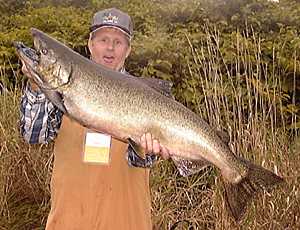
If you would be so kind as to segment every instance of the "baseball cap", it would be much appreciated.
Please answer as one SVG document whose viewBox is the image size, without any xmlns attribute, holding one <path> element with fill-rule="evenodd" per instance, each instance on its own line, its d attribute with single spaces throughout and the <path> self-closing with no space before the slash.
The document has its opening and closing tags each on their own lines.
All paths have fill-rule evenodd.
<svg viewBox="0 0 300 230">
<path fill-rule="evenodd" d="M 123 32 L 130 38 L 132 38 L 133 34 L 133 26 L 132 21 L 129 15 L 115 8 L 111 8 L 103 10 L 102 10 L 95 13 L 92 19 L 91 27 L 90 28 L 90 32 L 94 32 L 100 28 L 107 27 L 114 27 L 121 30 Z"/>
</svg>

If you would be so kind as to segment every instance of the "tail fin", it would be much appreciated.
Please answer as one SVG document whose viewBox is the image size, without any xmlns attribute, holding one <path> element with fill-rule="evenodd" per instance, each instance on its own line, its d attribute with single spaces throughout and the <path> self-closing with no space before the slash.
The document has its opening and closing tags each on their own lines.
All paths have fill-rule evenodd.
<svg viewBox="0 0 300 230">
<path fill-rule="evenodd" d="M 269 190 L 273 186 L 284 181 L 283 179 L 272 172 L 254 164 L 242 158 L 240 160 L 248 166 L 249 171 L 246 177 L 242 179 L 239 183 L 235 184 L 229 183 L 225 183 L 225 202 L 227 207 L 234 218 L 237 222 L 241 220 L 246 211 L 247 206 L 257 192 L 261 190 Z"/>
</svg>

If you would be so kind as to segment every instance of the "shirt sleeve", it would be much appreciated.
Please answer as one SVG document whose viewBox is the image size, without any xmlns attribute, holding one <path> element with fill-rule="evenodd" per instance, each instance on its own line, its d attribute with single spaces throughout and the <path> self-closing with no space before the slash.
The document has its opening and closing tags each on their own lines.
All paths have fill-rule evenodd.
<svg viewBox="0 0 300 230">
<path fill-rule="evenodd" d="M 31 144 L 44 143 L 48 143 L 52 141 L 57 135 L 58 131 L 60 127 L 63 114 L 55 105 L 49 101 L 41 91 L 32 91 L 28 83 L 24 90 L 24 92 L 21 98 L 20 117 L 20 132 L 23 137 L 27 142 Z"/>
</svg>

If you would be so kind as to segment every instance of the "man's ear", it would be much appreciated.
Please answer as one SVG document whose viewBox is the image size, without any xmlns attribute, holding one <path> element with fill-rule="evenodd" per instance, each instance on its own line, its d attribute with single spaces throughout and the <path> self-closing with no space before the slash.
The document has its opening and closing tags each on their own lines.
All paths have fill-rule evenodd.
<svg viewBox="0 0 300 230">
<path fill-rule="evenodd" d="M 92 43 L 91 34 L 88 40 L 88 45 L 89 51 L 92 57 L 92 49 L 93 51 L 92 47 Z"/>
<path fill-rule="evenodd" d="M 129 46 L 126 53 L 126 59 L 128 57 L 131 51 L 131 45 L 129 45 Z"/>
</svg>

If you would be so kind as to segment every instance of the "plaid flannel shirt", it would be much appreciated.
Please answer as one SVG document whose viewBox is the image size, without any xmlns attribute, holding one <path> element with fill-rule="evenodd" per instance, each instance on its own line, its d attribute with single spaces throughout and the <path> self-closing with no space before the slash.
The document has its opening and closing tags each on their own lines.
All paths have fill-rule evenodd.
<svg viewBox="0 0 300 230">
<path fill-rule="evenodd" d="M 23 137 L 27 142 L 31 144 L 44 143 L 48 143 L 56 137 L 61 124 L 63 114 L 53 103 L 49 101 L 41 91 L 32 91 L 28 83 L 26 87 L 25 87 L 23 95 L 21 99 L 20 115 L 20 132 Z"/>
</svg>

